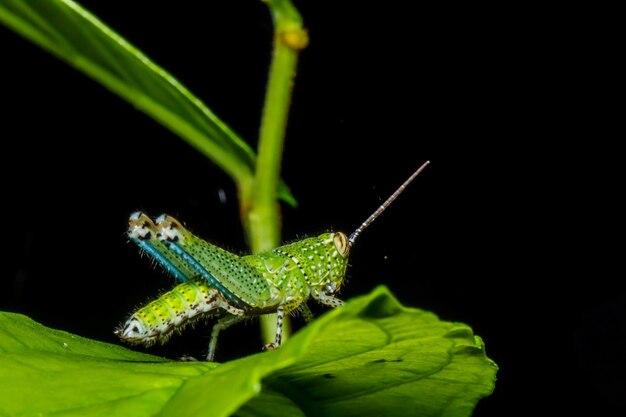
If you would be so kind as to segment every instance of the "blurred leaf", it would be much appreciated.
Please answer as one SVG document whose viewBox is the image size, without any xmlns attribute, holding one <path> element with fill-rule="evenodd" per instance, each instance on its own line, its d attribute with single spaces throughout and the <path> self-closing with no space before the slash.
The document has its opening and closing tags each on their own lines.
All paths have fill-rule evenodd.
<svg viewBox="0 0 626 417">
<path fill-rule="evenodd" d="M 234 178 L 240 188 L 246 193 L 251 184 L 255 167 L 255 154 L 245 142 L 179 82 L 120 36 L 75 2 L 68 0 L 27 1 L 19 0 L 0 0 L 0 22 L 85 73 L 171 130 L 212 160 Z M 279 187 L 279 197 L 293 206 L 297 204 L 285 184 L 281 183 Z M 5 66 L 10 57 L 5 57 Z"/>
<path fill-rule="evenodd" d="M 350 300 L 344 307 L 329 312 L 298 333 L 279 349 L 254 355 L 220 365 L 200 362 L 174 362 L 46 328 L 21 315 L 0 313 L 0 415 L 17 416 L 160 416 L 227 416 L 234 413 L 239 416 L 381 416 L 469 416 L 478 400 L 493 391 L 497 366 L 486 357 L 483 344 L 466 325 L 441 321 L 432 313 L 402 307 L 383 286 L 368 295 Z"/>
</svg>

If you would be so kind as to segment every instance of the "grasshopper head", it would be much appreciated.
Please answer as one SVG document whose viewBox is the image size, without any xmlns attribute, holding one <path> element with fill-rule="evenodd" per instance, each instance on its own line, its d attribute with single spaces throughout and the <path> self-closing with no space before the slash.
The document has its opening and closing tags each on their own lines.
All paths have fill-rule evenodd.
<svg viewBox="0 0 626 417">
<path fill-rule="evenodd" d="M 320 281 L 311 283 L 327 295 L 333 295 L 339 290 L 343 283 L 347 267 L 350 248 L 348 238 L 343 232 L 336 232 L 334 233 L 327 233 L 320 236 L 319 239 L 325 250 L 323 251 L 316 251 L 312 257 L 312 277 L 317 272 Z M 319 256 L 325 251 L 325 256 Z"/>
</svg>

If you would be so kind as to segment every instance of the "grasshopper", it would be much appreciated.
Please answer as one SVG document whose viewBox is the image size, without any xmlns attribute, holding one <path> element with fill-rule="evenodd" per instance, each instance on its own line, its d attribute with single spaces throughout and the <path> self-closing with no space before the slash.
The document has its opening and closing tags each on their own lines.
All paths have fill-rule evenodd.
<svg viewBox="0 0 626 417">
<path fill-rule="evenodd" d="M 280 346 L 283 320 L 286 313 L 300 313 L 307 322 L 314 318 L 306 303 L 309 297 L 328 307 L 339 307 L 344 303 L 335 296 L 342 286 L 347 268 L 350 250 L 360 233 L 372 223 L 428 165 L 428 160 L 404 182 L 374 213 L 349 236 L 341 232 L 326 233 L 281 246 L 271 251 L 253 255 L 239 256 L 209 243 L 192 234 L 170 215 L 160 215 L 154 222 L 145 213 L 137 212 L 130 215 L 128 237 L 182 283 L 136 311 L 114 333 L 128 343 L 149 345 L 159 342 L 165 343 L 172 334 L 199 319 L 214 316 L 220 317 L 212 330 L 206 360 L 213 361 L 219 333 L 232 325 L 249 317 L 275 313 L 277 317 L 275 340 L 264 348 L 271 349 Z"/>
</svg>

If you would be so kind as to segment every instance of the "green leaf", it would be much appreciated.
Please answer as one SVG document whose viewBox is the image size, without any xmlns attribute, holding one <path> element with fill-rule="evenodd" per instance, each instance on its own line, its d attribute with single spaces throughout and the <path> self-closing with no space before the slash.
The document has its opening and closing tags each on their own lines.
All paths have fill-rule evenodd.
<svg viewBox="0 0 626 417">
<path fill-rule="evenodd" d="M 478 400 L 493 391 L 497 366 L 486 357 L 483 344 L 467 325 L 440 321 L 434 314 L 401 306 L 383 286 L 368 295 L 353 299 L 343 307 L 329 312 L 298 333 L 279 349 L 254 355 L 220 365 L 200 362 L 174 362 L 46 328 L 21 315 L 0 313 L 0 415 L 17 416 L 43 415 L 68 416 L 229 416 L 335 416 L 469 416 Z"/>
<path fill-rule="evenodd" d="M 27 1 L 19 0 L 0 0 L 0 22 L 96 80 L 174 132 L 213 161 L 232 176 L 244 194 L 251 187 L 255 162 L 255 154 L 247 144 L 196 97 L 175 79 L 119 35 L 79 5 L 71 0 Z M 297 204 L 285 184 L 281 182 L 278 192 L 280 198 L 292 205 Z"/>
<path fill-rule="evenodd" d="M 59 331 L 46 328 L 24 316 L 3 312 L 0 316 L 0 416 L 58 415 L 63 416 L 118 416 L 123 415 L 144 416 L 155 415 L 162 406 L 179 388 L 186 379 L 200 375 L 217 365 L 208 363 L 194 363 L 192 367 L 187 364 L 167 361 L 161 358 L 134 352 L 124 348 L 90 340 Z"/>
</svg>

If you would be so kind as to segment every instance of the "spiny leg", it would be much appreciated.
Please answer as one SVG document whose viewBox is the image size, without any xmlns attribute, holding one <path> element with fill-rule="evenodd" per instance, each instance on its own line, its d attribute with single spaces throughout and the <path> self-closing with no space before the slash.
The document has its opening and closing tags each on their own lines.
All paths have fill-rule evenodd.
<svg viewBox="0 0 626 417">
<path fill-rule="evenodd" d="M 304 319 L 306 323 L 310 323 L 314 320 L 314 316 L 310 309 L 306 303 L 302 303 L 300 307 L 299 306 L 300 313 Z"/>
<path fill-rule="evenodd" d="M 345 303 L 343 301 L 331 295 L 327 294 L 323 292 L 316 292 L 312 294 L 314 298 L 323 304 L 329 306 L 333 308 L 336 308 L 341 306 Z"/>
<path fill-rule="evenodd" d="M 276 311 L 277 319 L 276 330 L 275 341 L 264 346 L 264 350 L 269 350 L 274 349 L 280 346 L 282 337 L 282 328 L 285 311 L 283 306 L 279 306 Z"/>
<path fill-rule="evenodd" d="M 246 316 L 239 315 L 235 316 L 228 316 L 220 319 L 214 326 L 212 330 L 208 353 L 206 359 L 207 361 L 211 362 L 213 361 L 217 344 L 217 340 L 220 332 L 226 329 L 232 325 L 246 318 L 244 317 Z"/>
</svg>

